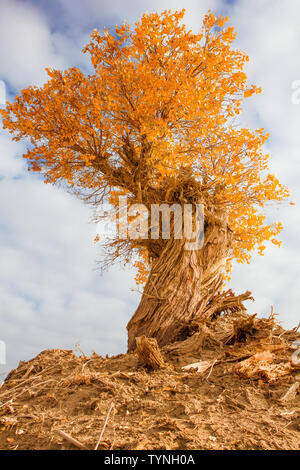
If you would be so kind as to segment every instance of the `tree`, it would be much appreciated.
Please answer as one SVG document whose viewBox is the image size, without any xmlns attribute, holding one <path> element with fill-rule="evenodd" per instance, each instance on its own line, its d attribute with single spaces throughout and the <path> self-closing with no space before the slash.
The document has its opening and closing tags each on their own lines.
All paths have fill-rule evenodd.
<svg viewBox="0 0 300 470">
<path fill-rule="evenodd" d="M 266 202 L 284 200 L 289 194 L 275 176 L 268 173 L 268 157 L 261 148 L 268 137 L 263 128 L 251 131 L 236 124 L 243 99 L 261 91 L 255 86 L 248 86 L 243 68 L 248 59 L 246 54 L 231 47 L 235 36 L 233 28 L 224 26 L 228 18 L 216 17 L 210 12 L 205 16 L 199 34 L 195 34 L 182 25 L 184 10 L 143 15 L 132 31 L 126 22 L 112 32 L 94 30 L 84 52 L 90 54 L 94 73 L 87 76 L 76 67 L 63 71 L 47 69 L 49 80 L 41 87 L 26 87 L 2 112 L 4 126 L 13 134 L 15 140 L 30 138 L 26 157 L 29 170 L 41 172 L 46 183 L 64 182 L 69 190 L 97 207 L 104 201 L 109 201 L 118 213 L 119 196 L 126 196 L 129 204 L 142 204 L 150 211 L 153 204 L 204 206 L 204 243 L 201 249 L 186 250 L 187 237 L 177 238 L 175 234 L 175 215 L 171 220 L 171 235 L 167 240 L 160 234 L 158 239 L 142 237 L 134 239 L 117 237 L 107 243 L 109 263 L 115 260 L 134 263 L 138 268 L 137 283 L 146 283 L 139 307 L 128 325 L 128 349 L 135 349 L 135 338 L 143 334 L 156 338 L 161 346 L 187 337 L 197 323 L 211 318 L 249 296 L 232 297 L 230 293 L 222 293 L 222 286 L 233 260 L 249 263 L 252 250 L 256 249 L 262 254 L 266 240 L 279 245 L 277 236 L 282 227 L 280 223 L 268 224 L 264 212 Z"/>
</svg>

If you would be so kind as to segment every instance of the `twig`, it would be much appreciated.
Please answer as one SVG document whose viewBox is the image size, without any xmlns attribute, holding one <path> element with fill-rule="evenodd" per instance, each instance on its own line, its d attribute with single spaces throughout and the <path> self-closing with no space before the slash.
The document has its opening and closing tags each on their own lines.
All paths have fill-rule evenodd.
<svg viewBox="0 0 300 470">
<path fill-rule="evenodd" d="M 112 402 L 109 408 L 104 422 L 103 427 L 101 432 L 97 443 L 94 450 L 98 450 L 98 448 L 102 439 L 107 423 L 111 412 L 114 406 L 114 403 Z"/>
<path fill-rule="evenodd" d="M 112 450 L 115 443 L 116 434 L 115 425 L 115 408 L 114 411 L 112 418 L 113 430 L 113 440 L 111 444 L 110 450 Z"/>
<path fill-rule="evenodd" d="M 83 370 L 87 364 L 91 362 L 93 359 L 92 357 L 91 359 L 90 359 L 86 362 L 84 363 L 82 367 L 82 372 Z"/>
<path fill-rule="evenodd" d="M 32 365 L 29 367 L 28 367 L 27 371 L 25 373 L 22 378 L 22 380 L 26 379 L 30 374 L 31 372 L 34 368 L 34 366 Z"/>
<path fill-rule="evenodd" d="M 25 380 L 23 380 L 16 385 L 10 389 L 5 391 L 1 394 L 1 398 L 6 395 L 10 393 L 18 388 L 25 383 L 30 381 L 30 380 L 34 381 L 34 380 L 42 375 L 46 372 L 48 372 L 56 367 L 57 366 L 52 366 L 54 367 L 50 367 L 46 368 L 39 373 L 34 376 L 35 377 L 30 377 Z M 3 382 L 2 385 L 6 383 L 4 382 Z"/>
<path fill-rule="evenodd" d="M 12 400 L 29 391 L 33 388 L 44 384 L 46 383 L 56 381 L 53 379 L 48 379 L 48 380 L 41 382 L 40 382 L 37 384 L 32 385 L 31 387 L 24 390 L 12 396 L 9 400 L 2 404 L 0 404 L 0 408 L 4 407 L 6 405 L 12 401 Z"/>
<path fill-rule="evenodd" d="M 216 364 L 221 362 L 221 361 L 216 359 L 212 364 L 211 369 L 210 367 L 210 371 L 206 378 L 207 382 L 211 374 L 213 369 Z"/>
<path fill-rule="evenodd" d="M 291 385 L 287 392 L 285 394 L 281 399 L 281 401 L 286 403 L 287 402 L 294 400 L 296 397 L 300 384 L 299 382 L 295 382 L 295 383 Z"/>
<path fill-rule="evenodd" d="M 88 450 L 88 448 L 86 446 L 76 439 L 67 434 L 63 431 L 61 430 L 57 430 L 57 433 L 62 437 L 77 447 L 84 450 Z"/>
</svg>

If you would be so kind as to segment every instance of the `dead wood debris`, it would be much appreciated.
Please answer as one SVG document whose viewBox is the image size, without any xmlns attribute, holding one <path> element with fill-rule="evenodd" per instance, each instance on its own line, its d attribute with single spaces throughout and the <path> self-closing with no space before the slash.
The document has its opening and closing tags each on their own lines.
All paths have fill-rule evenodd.
<svg viewBox="0 0 300 470">
<path fill-rule="evenodd" d="M 76 439 L 69 435 L 63 431 L 61 430 L 57 430 L 57 433 L 62 437 L 75 446 L 83 450 L 87 450 L 88 448 Z"/>
<path fill-rule="evenodd" d="M 137 354 L 142 364 L 151 369 L 156 370 L 165 367 L 165 363 L 158 346 L 156 338 L 148 338 L 144 335 L 141 336 L 136 338 Z"/>
<path fill-rule="evenodd" d="M 229 315 L 221 315 L 212 321 L 198 326 L 189 338 L 159 350 L 153 339 L 147 338 L 140 340 L 142 355 L 137 352 L 106 358 L 94 354 L 90 357 L 74 355 L 73 351 L 57 350 L 44 351 L 31 361 L 23 362 L 7 376 L 0 389 L 0 449 L 71 449 L 74 445 L 73 439 L 83 447 L 93 450 L 99 441 L 99 449 L 200 449 L 249 449 L 280 448 L 299 449 L 299 419 L 300 415 L 299 366 L 292 364 L 293 345 L 300 337 L 296 329 L 285 331 L 276 321 L 274 315 L 264 319 L 238 311 Z M 232 421 L 239 424 L 233 427 Z M 62 431 L 59 438 L 57 430 Z"/>
<path fill-rule="evenodd" d="M 285 403 L 292 401 L 295 399 L 298 392 L 300 386 L 300 382 L 298 381 L 294 383 L 293 383 L 288 390 L 281 399 L 282 402 Z"/>
<path fill-rule="evenodd" d="M 250 291 L 246 291 L 245 293 L 237 295 L 234 294 L 230 288 L 229 290 L 218 295 L 214 299 L 207 307 L 205 312 L 202 316 L 202 318 L 206 318 L 208 320 L 212 318 L 216 318 L 218 316 L 222 313 L 229 315 L 238 312 L 245 312 L 246 308 L 243 303 L 247 300 L 251 300 L 254 301 Z"/>
<path fill-rule="evenodd" d="M 257 318 L 257 314 L 249 315 L 243 309 L 230 315 L 218 316 L 214 321 L 203 323 L 196 323 L 192 325 L 193 334 L 184 341 L 179 341 L 167 346 L 162 349 L 167 358 L 180 361 L 181 357 L 191 357 L 200 359 L 204 351 L 213 350 L 219 353 L 212 358 L 218 362 L 229 362 L 236 363 L 231 372 L 243 377 L 273 383 L 292 373 L 298 367 L 291 362 L 291 351 L 293 342 L 299 335 L 296 329 L 287 332 L 277 323 L 273 310 L 268 318 Z"/>
<path fill-rule="evenodd" d="M 210 361 L 198 361 L 200 362 L 189 364 L 187 365 L 182 367 L 182 370 L 195 370 L 199 373 L 202 374 L 210 368 L 212 368 L 211 367 L 213 363 Z"/>
<path fill-rule="evenodd" d="M 234 366 L 233 370 L 242 377 L 253 379 L 262 379 L 270 383 L 274 383 L 283 377 L 290 374 L 292 370 L 290 362 L 285 362 L 275 363 L 276 356 L 268 350 L 255 354 L 249 358 L 240 362 Z"/>
</svg>

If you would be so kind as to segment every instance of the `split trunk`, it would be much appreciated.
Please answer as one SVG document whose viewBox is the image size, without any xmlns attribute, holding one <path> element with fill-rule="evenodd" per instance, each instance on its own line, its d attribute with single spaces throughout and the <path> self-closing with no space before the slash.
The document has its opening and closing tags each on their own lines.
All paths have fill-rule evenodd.
<svg viewBox="0 0 300 470">
<path fill-rule="evenodd" d="M 227 217 L 221 213 L 205 218 L 204 243 L 202 249 L 186 250 L 186 239 L 169 239 L 159 256 L 152 262 L 152 268 L 139 305 L 135 313 L 127 326 L 128 334 L 128 352 L 136 348 L 135 338 L 143 335 L 157 339 L 159 347 L 178 341 L 186 339 L 190 334 L 191 324 L 195 322 L 200 322 L 211 316 L 214 312 L 213 304 L 222 284 L 222 274 L 231 243 L 231 231 L 227 223 Z"/>
</svg>

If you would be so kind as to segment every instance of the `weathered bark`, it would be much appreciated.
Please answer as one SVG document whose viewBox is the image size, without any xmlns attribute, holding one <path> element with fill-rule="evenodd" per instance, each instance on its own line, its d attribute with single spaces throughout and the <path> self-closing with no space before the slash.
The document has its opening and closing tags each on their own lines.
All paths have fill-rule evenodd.
<svg viewBox="0 0 300 470">
<path fill-rule="evenodd" d="M 158 346 L 157 342 L 155 338 L 148 338 L 143 335 L 136 338 L 137 353 L 140 361 L 147 367 L 153 370 L 156 370 L 165 367 L 165 363 Z"/>
<path fill-rule="evenodd" d="M 153 261 L 151 273 L 147 282 L 138 308 L 127 326 L 128 332 L 128 351 L 135 350 L 135 337 L 143 335 L 156 338 L 160 347 L 175 341 L 186 339 L 189 334 L 189 326 L 194 320 L 201 321 L 214 314 L 213 303 L 222 283 L 222 273 L 231 242 L 231 231 L 228 226 L 226 217 L 223 213 L 216 214 L 205 215 L 205 222 L 204 245 L 200 250 L 185 250 L 185 239 L 178 240 L 170 239 L 157 259 Z"/>
</svg>

